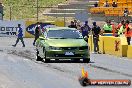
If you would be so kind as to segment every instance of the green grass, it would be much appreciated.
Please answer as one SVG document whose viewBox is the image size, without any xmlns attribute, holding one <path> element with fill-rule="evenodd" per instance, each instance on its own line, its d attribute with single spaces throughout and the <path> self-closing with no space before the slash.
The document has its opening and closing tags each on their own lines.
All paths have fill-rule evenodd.
<svg viewBox="0 0 132 88">
<path fill-rule="evenodd" d="M 36 10 L 35 6 L 36 7 L 37 0 L 7 0 L 3 0 L 4 8 L 4 19 L 9 20 L 11 16 L 12 21 L 13 20 L 20 19 L 36 19 L 37 8 Z M 67 0 L 38 0 L 39 1 L 38 4 L 40 7 L 51 6 L 56 5 L 60 3 L 63 3 Z M 46 10 L 43 8 L 39 8 L 39 14 L 42 14 L 43 10 Z M 11 15 L 10 13 L 11 11 Z"/>
</svg>

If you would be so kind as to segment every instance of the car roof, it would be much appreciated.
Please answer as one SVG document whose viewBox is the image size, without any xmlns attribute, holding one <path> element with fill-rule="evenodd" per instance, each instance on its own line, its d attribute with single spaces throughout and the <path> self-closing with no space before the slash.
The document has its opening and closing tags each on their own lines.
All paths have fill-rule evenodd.
<svg viewBox="0 0 132 88">
<path fill-rule="evenodd" d="M 63 27 L 55 27 L 51 28 L 45 28 L 49 31 L 50 30 L 67 30 L 65 29 L 72 30 L 78 30 L 75 28 Z"/>
</svg>

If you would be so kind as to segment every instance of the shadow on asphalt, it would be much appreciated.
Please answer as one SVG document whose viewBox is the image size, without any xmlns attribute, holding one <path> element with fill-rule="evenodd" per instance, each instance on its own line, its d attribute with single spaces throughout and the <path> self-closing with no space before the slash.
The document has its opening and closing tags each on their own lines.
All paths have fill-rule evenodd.
<svg viewBox="0 0 132 88">
<path fill-rule="evenodd" d="M 86 62 L 81 61 L 77 61 L 65 60 L 51 60 L 50 62 L 46 62 L 42 61 L 45 63 L 88 63 Z M 90 61 L 89 63 L 96 63 L 91 61 Z"/>
</svg>

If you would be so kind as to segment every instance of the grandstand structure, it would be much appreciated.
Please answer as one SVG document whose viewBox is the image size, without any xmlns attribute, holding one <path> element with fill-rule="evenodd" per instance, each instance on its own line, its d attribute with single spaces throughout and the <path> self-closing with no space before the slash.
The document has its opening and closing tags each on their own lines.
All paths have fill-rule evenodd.
<svg viewBox="0 0 132 88">
<path fill-rule="evenodd" d="M 119 16 L 119 17 L 124 15 L 124 9 L 127 8 L 128 8 L 129 14 L 130 15 L 127 15 L 132 17 L 132 0 L 99 0 L 98 5 L 100 6 L 96 7 L 92 7 L 90 10 L 90 13 L 93 14 L 104 14 L 106 16 Z M 107 7 L 103 7 L 103 6 L 106 1 L 108 1 L 108 4 L 111 6 Z M 112 5 L 113 1 L 117 3 L 117 7 L 112 7 Z"/>
</svg>

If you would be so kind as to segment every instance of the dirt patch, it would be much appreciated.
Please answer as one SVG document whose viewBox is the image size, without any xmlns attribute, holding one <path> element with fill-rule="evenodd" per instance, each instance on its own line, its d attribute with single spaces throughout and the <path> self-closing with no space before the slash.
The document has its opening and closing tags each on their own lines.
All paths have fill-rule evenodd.
<svg viewBox="0 0 132 88">
<path fill-rule="evenodd" d="M 10 50 L 6 53 L 9 54 L 18 55 L 16 56 L 27 58 L 32 60 L 35 59 L 35 52 L 33 52 L 29 50 L 18 51 L 16 50 Z"/>
<path fill-rule="evenodd" d="M 35 63 L 42 64 L 46 67 L 57 70 L 57 71 L 64 72 L 70 72 L 71 74 L 71 72 L 61 67 L 53 65 L 49 63 L 39 62 L 36 61 L 35 56 L 35 50 L 20 50 L 22 51 L 18 50 L 9 50 L 8 49 L 7 54 L 17 55 L 15 56 L 23 57 L 27 59 L 29 59 L 35 62 Z"/>
</svg>

